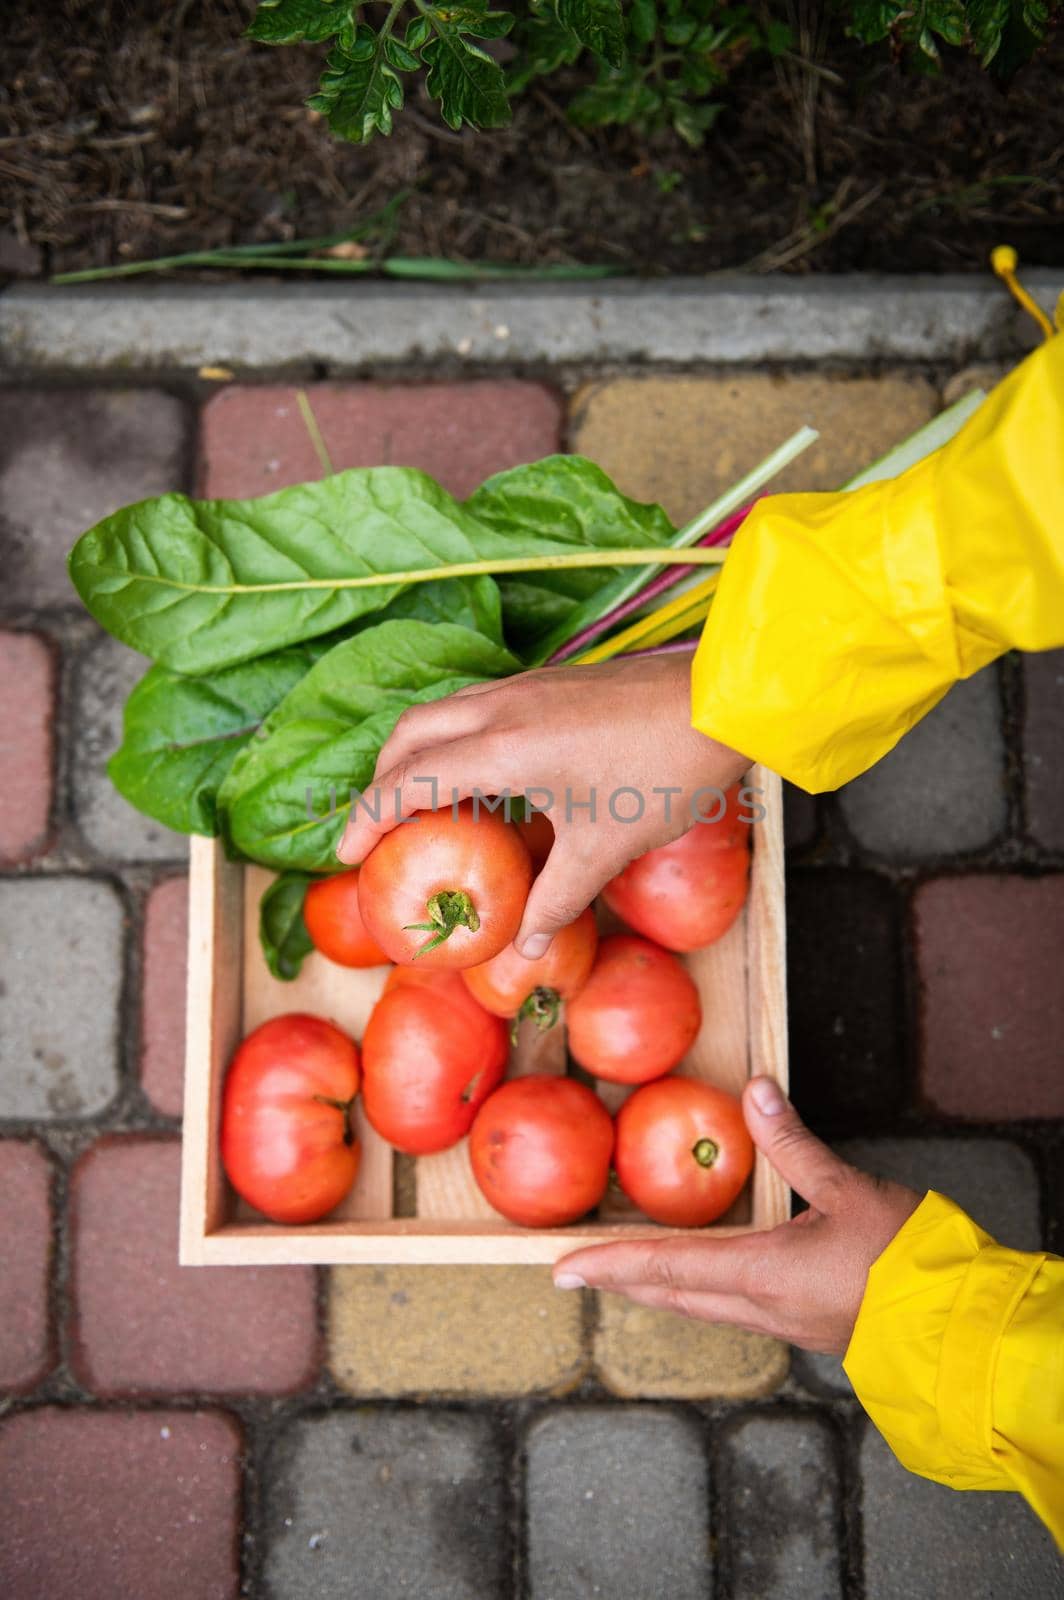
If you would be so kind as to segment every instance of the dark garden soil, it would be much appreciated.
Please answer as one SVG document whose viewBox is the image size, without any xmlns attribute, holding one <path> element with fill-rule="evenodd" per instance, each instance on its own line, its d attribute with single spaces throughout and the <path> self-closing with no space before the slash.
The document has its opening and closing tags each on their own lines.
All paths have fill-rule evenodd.
<svg viewBox="0 0 1064 1600">
<path fill-rule="evenodd" d="M 983 269 L 992 243 L 1011 241 L 1026 263 L 1064 264 L 1064 26 L 1004 92 L 968 59 L 954 53 L 940 76 L 928 78 L 891 65 L 885 50 L 858 50 L 838 30 L 814 74 L 750 63 L 731 79 L 724 112 L 702 151 L 692 151 L 671 135 L 645 139 L 624 130 L 580 131 L 567 124 L 563 105 L 579 74 L 534 89 L 518 104 L 513 125 L 502 132 L 452 134 L 423 99 L 401 116 L 395 136 L 360 148 L 338 143 L 302 102 L 314 85 L 323 50 L 304 46 L 272 50 L 240 37 L 254 5 L 235 0 L 7 0 L 3 29 L 4 82 L 0 91 L 0 269 L 32 276 L 238 242 L 283 240 L 339 230 L 378 209 L 400 188 L 411 188 L 388 248 L 394 253 L 530 264 L 600 261 L 643 273 L 700 273 L 729 268 L 800 271 L 962 271 Z"/>
</svg>

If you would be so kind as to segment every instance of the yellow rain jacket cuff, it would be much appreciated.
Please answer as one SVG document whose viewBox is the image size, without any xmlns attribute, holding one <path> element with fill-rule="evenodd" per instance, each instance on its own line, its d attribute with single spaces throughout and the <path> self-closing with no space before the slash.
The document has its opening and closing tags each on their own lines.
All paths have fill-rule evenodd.
<svg viewBox="0 0 1064 1600">
<path fill-rule="evenodd" d="M 1064 1259 L 1007 1250 L 996 1243 L 952 1202 L 932 1190 L 872 1267 L 844 1366 L 862 1404 L 902 1464 L 914 1472 L 959 1489 L 1010 1489 L 1022 1492 L 1059 1541 L 1064 1543 Z"/>
<path fill-rule="evenodd" d="M 994 391 L 950 443 L 897 478 L 848 493 L 770 496 L 756 506 L 734 539 L 692 667 L 693 726 L 811 791 L 833 789 L 875 764 L 956 682 L 1011 648 L 1036 651 L 1064 643 L 1064 337 L 1056 337 L 1025 361 Z"/>
</svg>

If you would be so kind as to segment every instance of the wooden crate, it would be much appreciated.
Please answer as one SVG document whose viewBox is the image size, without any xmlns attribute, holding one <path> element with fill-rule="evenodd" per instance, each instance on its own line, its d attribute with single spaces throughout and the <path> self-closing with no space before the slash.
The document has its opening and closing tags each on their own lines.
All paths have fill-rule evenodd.
<svg viewBox="0 0 1064 1600">
<path fill-rule="evenodd" d="M 278 1013 L 305 1010 L 331 1018 L 359 1039 L 387 970 L 348 971 L 313 953 L 295 982 L 279 982 L 266 969 L 258 943 L 258 903 L 271 874 L 228 862 L 217 841 L 196 837 L 191 849 L 187 1052 L 179 1257 L 183 1264 L 394 1263 L 548 1264 L 581 1244 L 662 1236 L 667 1230 L 634 1217 L 624 1201 L 610 1200 L 591 1220 L 559 1229 L 527 1230 L 506 1223 L 483 1199 L 470 1173 L 466 1142 L 448 1152 L 415 1161 L 416 1215 L 395 1216 L 393 1152 L 356 1113 L 364 1153 L 358 1181 L 344 1203 L 324 1222 L 299 1226 L 277 1225 L 259 1217 L 238 1200 L 225 1179 L 219 1155 L 220 1107 L 225 1070 L 238 1042 L 250 1029 Z M 782 789 L 776 776 L 756 767 L 748 780 L 761 790 L 766 818 L 755 825 L 751 889 L 745 912 L 722 941 L 684 959 L 700 990 L 704 1017 L 701 1035 L 680 1070 L 738 1092 L 751 1074 L 764 1073 L 787 1085 Z M 719 1235 L 771 1227 L 789 1215 L 789 1190 L 758 1153 L 751 1183 L 727 1216 L 709 1230 Z M 510 1072 L 565 1072 L 565 1049 L 561 1026 L 542 1034 L 526 1024 Z M 628 1091 L 605 1084 L 602 1095 L 612 1111 Z"/>
</svg>

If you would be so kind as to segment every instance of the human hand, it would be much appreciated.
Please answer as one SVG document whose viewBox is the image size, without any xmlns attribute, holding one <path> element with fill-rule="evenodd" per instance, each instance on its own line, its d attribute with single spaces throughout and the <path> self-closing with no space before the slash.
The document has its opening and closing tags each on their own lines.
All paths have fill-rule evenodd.
<svg viewBox="0 0 1064 1600">
<path fill-rule="evenodd" d="M 556 1263 L 553 1280 L 558 1288 L 596 1288 L 621 1293 L 637 1303 L 716 1323 L 730 1323 L 816 1351 L 843 1354 L 849 1344 L 870 1268 L 923 1198 L 902 1185 L 878 1180 L 848 1165 L 808 1130 L 772 1079 L 754 1078 L 743 1093 L 743 1110 L 752 1138 L 778 1172 L 809 1204 L 809 1209 L 768 1232 L 715 1239 L 702 1233 L 676 1236 L 657 1241 L 610 1244 L 579 1250 Z"/>
<path fill-rule="evenodd" d="M 353 811 L 337 853 L 346 864 L 360 862 L 401 817 L 432 805 L 431 779 L 435 779 L 438 806 L 473 795 L 532 794 L 538 809 L 543 791 L 554 797 L 549 812 L 557 840 L 530 893 L 515 945 L 529 959 L 544 954 L 554 934 L 574 920 L 605 884 L 635 857 L 680 835 L 692 824 L 699 789 L 726 790 L 746 772 L 750 761 L 693 729 L 690 720 L 690 659 L 684 655 L 614 661 L 596 666 L 547 668 L 462 690 L 442 700 L 408 708 L 380 752 L 372 785 L 383 797 L 378 822 L 363 807 Z M 637 812 L 640 797 L 643 810 L 636 820 L 618 820 Z M 587 808 L 594 796 L 594 818 Z"/>
</svg>

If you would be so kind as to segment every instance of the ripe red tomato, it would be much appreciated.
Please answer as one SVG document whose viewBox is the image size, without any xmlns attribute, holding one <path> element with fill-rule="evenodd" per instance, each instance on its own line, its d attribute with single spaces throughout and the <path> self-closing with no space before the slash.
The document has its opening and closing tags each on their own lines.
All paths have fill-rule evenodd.
<svg viewBox="0 0 1064 1600">
<path fill-rule="evenodd" d="M 487 1010 L 500 1017 L 521 1019 L 531 1017 L 541 1029 L 556 1023 L 560 1001 L 571 1000 L 584 986 L 592 969 L 598 945 L 597 927 L 593 910 L 588 907 L 578 918 L 555 936 L 546 955 L 531 961 L 520 955 L 512 944 L 485 963 L 462 970 L 461 977 L 472 994 Z"/>
<path fill-rule="evenodd" d="M 362 1153 L 349 1125 L 349 1111 L 359 1087 L 359 1056 L 356 1044 L 332 1023 L 308 1014 L 296 1013 L 269 1020 L 251 1032 L 239 1046 L 230 1065 L 224 1088 L 221 1128 L 221 1159 L 231 1185 L 247 1202 L 275 1222 L 310 1223 L 328 1214 L 352 1188 Z"/>
<path fill-rule="evenodd" d="M 512 1223 L 528 1227 L 555 1227 L 577 1220 L 600 1202 L 607 1187 L 613 1142 L 613 1124 L 608 1112 L 591 1090 L 573 1079 L 531 1074 L 508 1082 L 487 1100 L 474 1122 L 470 1138 L 470 1157 L 475 1180 L 488 1202 Z"/>
<path fill-rule="evenodd" d="M 621 1108 L 617 1118 L 614 1163 L 623 1192 L 652 1220 L 671 1226 L 704 1226 L 724 1214 L 741 1191 L 753 1166 L 754 1148 L 743 1118 L 740 1100 L 725 1091 L 701 1081 L 669 1076 L 635 1091 Z"/>
<path fill-rule="evenodd" d="M 534 811 L 527 814 L 517 825 L 531 857 L 534 873 L 538 873 L 545 863 L 555 842 L 555 830 L 547 814 L 543 812 Z"/>
<path fill-rule="evenodd" d="M 615 935 L 603 940 L 589 980 L 567 1008 L 569 1050 L 578 1063 L 596 1077 L 619 1083 L 643 1083 L 661 1076 L 678 1064 L 695 1039 L 701 1023 L 701 1006 L 695 984 L 675 956 L 648 940 L 630 935 Z"/>
<path fill-rule="evenodd" d="M 417 813 L 416 822 L 398 826 L 382 838 L 360 866 L 359 899 L 365 928 L 391 961 L 428 967 L 457 969 L 488 960 L 512 940 L 519 928 L 532 877 L 531 859 L 515 825 L 506 823 L 500 813 L 474 812 L 473 801 L 463 801 L 454 815 L 451 808 Z"/>
<path fill-rule="evenodd" d="M 750 863 L 750 825 L 738 820 L 738 785 L 728 792 L 726 813 L 720 821 L 695 824 L 677 840 L 648 852 L 632 862 L 601 891 L 608 906 L 637 932 L 671 950 L 685 952 L 711 945 L 733 925 L 747 899 Z"/>
<path fill-rule="evenodd" d="M 372 1012 L 363 1037 L 363 1104 L 368 1121 L 380 1135 L 406 1154 L 421 1155 L 448 1149 L 467 1133 L 480 1106 L 504 1076 L 509 1045 L 504 1024 L 477 1004 L 457 973 L 396 968 Z"/>
<path fill-rule="evenodd" d="M 308 933 L 315 947 L 331 961 L 351 968 L 366 968 L 388 963 L 388 958 L 366 932 L 359 907 L 358 886 L 358 868 L 310 884 L 304 898 L 303 915 Z"/>
</svg>

